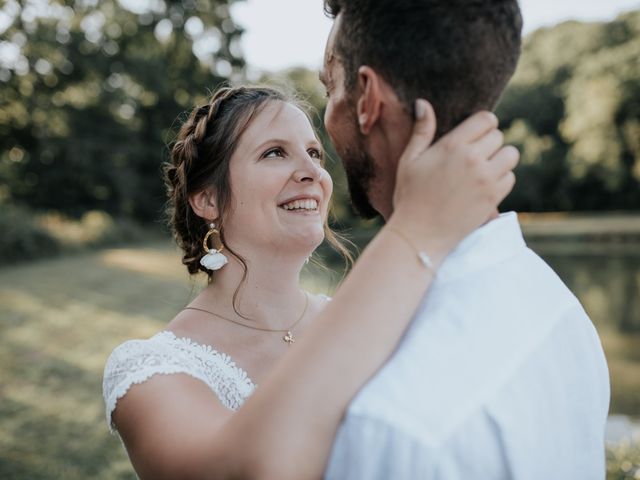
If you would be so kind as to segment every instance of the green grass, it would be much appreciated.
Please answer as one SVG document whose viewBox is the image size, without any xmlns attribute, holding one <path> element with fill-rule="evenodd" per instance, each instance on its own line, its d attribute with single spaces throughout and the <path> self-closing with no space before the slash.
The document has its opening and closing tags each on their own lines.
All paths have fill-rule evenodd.
<svg viewBox="0 0 640 480">
<path fill-rule="evenodd" d="M 0 442 L 0 479 L 135 479 L 125 453 L 118 439 L 108 434 L 101 395 L 101 380 L 104 363 L 111 350 L 125 339 L 147 337 L 157 332 L 190 300 L 199 287 L 189 279 L 185 268 L 180 264 L 178 252 L 167 242 L 142 247 L 110 249 L 28 263 L 0 269 Z M 328 291 L 328 284 L 305 282 L 314 291 Z"/>
<path fill-rule="evenodd" d="M 0 479 L 124 479 L 135 478 L 119 441 L 107 433 L 101 394 L 101 380 L 104 363 L 111 349 L 126 338 L 150 336 L 163 326 L 190 298 L 191 288 L 173 249 L 165 244 L 146 248 L 116 249 L 26 264 L 0 270 L 0 379 Z"/>
<path fill-rule="evenodd" d="M 143 247 L 117 248 L 0 268 L 0 430 L 0 479 L 11 479 L 131 479 L 135 478 L 119 439 L 108 434 L 101 395 L 102 368 L 110 351 L 124 339 L 147 337 L 161 329 L 192 297 L 198 286 L 190 282 L 176 250 L 168 243 L 155 243 Z M 612 450 L 609 455 L 610 479 L 633 478 L 636 465 L 640 465 L 640 449 Z M 317 277 L 305 281 L 307 289 L 329 292 L 332 281 Z"/>
</svg>

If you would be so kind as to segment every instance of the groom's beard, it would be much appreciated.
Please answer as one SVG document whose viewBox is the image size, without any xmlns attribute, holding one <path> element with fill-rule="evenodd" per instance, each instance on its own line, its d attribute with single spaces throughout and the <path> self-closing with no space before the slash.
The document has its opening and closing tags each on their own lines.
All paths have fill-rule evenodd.
<svg viewBox="0 0 640 480">
<path fill-rule="evenodd" d="M 359 139 L 356 149 L 346 148 L 341 155 L 347 178 L 350 197 L 352 205 L 358 214 L 367 219 L 371 219 L 380 215 L 371 204 L 369 199 L 369 195 L 372 181 L 375 177 L 375 169 L 373 160 L 365 151 L 363 142 Z"/>
<path fill-rule="evenodd" d="M 371 204 L 369 197 L 371 185 L 376 173 L 373 158 L 366 152 L 364 135 L 359 130 L 355 106 L 347 106 L 341 124 L 332 129 L 326 128 L 337 153 L 340 157 L 347 177 L 349 192 L 352 205 L 357 214 L 368 219 L 375 218 L 379 214 Z"/>
</svg>

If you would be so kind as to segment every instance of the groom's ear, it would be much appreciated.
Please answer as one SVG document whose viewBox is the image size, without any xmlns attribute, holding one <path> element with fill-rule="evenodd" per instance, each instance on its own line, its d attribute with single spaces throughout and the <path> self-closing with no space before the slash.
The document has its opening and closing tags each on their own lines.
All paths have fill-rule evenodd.
<svg viewBox="0 0 640 480">
<path fill-rule="evenodd" d="M 360 132 L 365 135 L 368 135 L 373 127 L 379 119 L 383 100 L 382 95 L 382 80 L 379 74 L 375 70 L 368 66 L 361 66 L 358 70 L 358 91 L 360 95 L 357 101 L 357 116 Z"/>
</svg>

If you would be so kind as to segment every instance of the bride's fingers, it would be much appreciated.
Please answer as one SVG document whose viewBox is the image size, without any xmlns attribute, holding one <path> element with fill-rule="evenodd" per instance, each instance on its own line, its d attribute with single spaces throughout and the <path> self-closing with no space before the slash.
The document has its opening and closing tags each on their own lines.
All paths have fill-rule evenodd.
<svg viewBox="0 0 640 480">
<path fill-rule="evenodd" d="M 488 167 L 494 178 L 501 178 L 516 167 L 520 158 L 520 153 L 518 149 L 510 144 L 503 147 L 488 160 Z"/>
<path fill-rule="evenodd" d="M 432 106 L 429 102 L 423 99 L 417 99 L 415 107 L 416 113 L 416 117 L 413 129 L 412 135 L 404 151 L 403 157 L 410 159 L 416 159 L 430 146 L 434 138 L 436 131 L 436 116 Z"/>
<path fill-rule="evenodd" d="M 490 130 L 497 128 L 498 124 L 498 118 L 492 112 L 486 111 L 482 111 L 474 114 L 465 120 L 454 129 L 450 133 L 448 136 L 454 144 L 457 143 L 472 143 L 479 139 Z"/>
<path fill-rule="evenodd" d="M 492 157 L 504 145 L 504 135 L 499 129 L 492 129 L 475 141 L 473 145 L 474 150 L 481 156 L 488 158 Z"/>
</svg>

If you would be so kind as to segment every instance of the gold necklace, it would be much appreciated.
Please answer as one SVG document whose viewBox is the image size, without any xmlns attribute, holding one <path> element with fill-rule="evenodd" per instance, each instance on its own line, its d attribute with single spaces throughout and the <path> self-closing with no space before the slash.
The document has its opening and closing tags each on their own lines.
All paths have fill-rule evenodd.
<svg viewBox="0 0 640 480">
<path fill-rule="evenodd" d="M 200 311 L 207 313 L 241 326 L 252 329 L 269 332 L 286 332 L 282 339 L 286 344 L 290 345 L 296 341 L 292 333 L 292 331 L 295 327 L 305 316 L 309 302 L 309 296 L 307 292 L 304 292 L 305 296 L 305 305 L 301 315 L 293 324 L 286 329 L 270 329 L 249 325 L 226 317 L 214 312 L 195 307 L 186 307 L 183 309 L 188 309 Z"/>
</svg>

